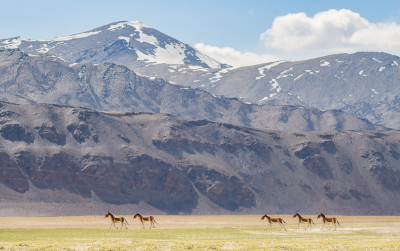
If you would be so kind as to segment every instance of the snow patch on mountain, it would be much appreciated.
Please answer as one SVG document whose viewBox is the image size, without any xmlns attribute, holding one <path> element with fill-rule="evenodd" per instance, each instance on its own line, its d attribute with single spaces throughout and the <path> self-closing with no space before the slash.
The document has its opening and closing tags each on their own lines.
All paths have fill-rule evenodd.
<svg viewBox="0 0 400 251">
<path fill-rule="evenodd" d="M 300 75 L 296 77 L 293 81 L 295 81 L 301 78 L 304 74 L 300 74 Z"/>
<path fill-rule="evenodd" d="M 372 58 L 373 60 L 379 63 L 381 63 L 383 62 L 375 58 Z"/>
<path fill-rule="evenodd" d="M 194 47 L 195 52 L 195 56 L 202 62 L 203 62 L 211 68 L 220 68 L 221 66 L 221 64 L 217 61 L 200 52 L 196 49 Z"/>
<path fill-rule="evenodd" d="M 18 47 L 21 43 L 22 39 L 18 38 L 12 38 L 14 39 L 9 39 L 2 42 L 2 43 L 6 45 L 2 46 L 5 47 L 7 49 L 14 49 L 18 48 Z"/>
<path fill-rule="evenodd" d="M 150 63 L 159 64 L 163 62 L 157 62 L 159 61 L 155 60 L 155 58 L 150 56 L 150 55 L 145 54 L 140 51 L 136 49 L 134 49 L 138 57 L 137 60 L 144 61 L 148 62 L 146 63 Z"/>
<path fill-rule="evenodd" d="M 86 32 L 73 35 L 68 36 L 58 37 L 50 39 L 46 39 L 32 40 L 26 40 L 29 41 L 35 41 L 44 42 L 48 42 L 52 43 L 53 42 L 66 41 L 74 39 L 84 38 L 98 34 L 103 31 L 99 30 L 101 31 L 98 31 Z"/>
<path fill-rule="evenodd" d="M 135 28 L 136 30 L 140 30 L 143 26 L 144 27 L 148 28 L 148 26 L 142 22 L 137 20 L 135 21 L 130 21 L 120 22 L 116 24 L 110 25 L 108 29 L 106 30 L 114 31 L 122 29 L 126 27 L 127 26 L 131 26 Z"/>
<path fill-rule="evenodd" d="M 271 87 L 273 87 L 269 90 L 276 90 L 276 92 L 280 92 L 282 90 L 278 83 L 275 79 L 272 78 L 270 82 L 271 83 Z M 270 97 L 272 97 L 271 94 Z"/>
<path fill-rule="evenodd" d="M 281 72 L 277 78 L 277 79 L 284 78 L 289 77 L 287 76 L 292 76 L 294 75 L 288 72 L 293 71 L 293 67 L 290 67 L 289 69 L 282 72 Z"/>
<path fill-rule="evenodd" d="M 123 40 L 125 40 L 129 45 L 130 39 L 129 37 L 128 37 L 121 36 L 117 38 Z"/>
<path fill-rule="evenodd" d="M 371 88 L 371 91 L 375 93 L 375 94 L 379 94 L 376 90 Z"/>
<path fill-rule="evenodd" d="M 185 46 L 182 44 L 166 44 L 165 49 L 161 47 L 157 47 L 154 54 L 154 57 L 157 61 L 169 64 L 184 64 L 185 54 Z"/>
<path fill-rule="evenodd" d="M 148 34 L 143 33 L 143 31 L 141 30 L 139 30 L 139 38 L 137 39 L 136 40 L 142 43 L 148 43 L 156 46 L 158 45 L 158 41 L 156 37 L 147 35 Z"/>
<path fill-rule="evenodd" d="M 260 76 L 256 77 L 256 80 L 258 80 L 264 77 L 265 77 L 264 70 L 266 69 L 268 70 L 275 66 L 276 66 L 282 63 L 287 62 L 286 60 L 281 60 L 283 61 L 277 61 L 260 68 L 258 68 L 258 69 Z"/>
<path fill-rule="evenodd" d="M 330 66 L 330 62 L 323 60 L 322 61 L 323 63 L 319 65 L 323 67 L 326 66 Z"/>
</svg>

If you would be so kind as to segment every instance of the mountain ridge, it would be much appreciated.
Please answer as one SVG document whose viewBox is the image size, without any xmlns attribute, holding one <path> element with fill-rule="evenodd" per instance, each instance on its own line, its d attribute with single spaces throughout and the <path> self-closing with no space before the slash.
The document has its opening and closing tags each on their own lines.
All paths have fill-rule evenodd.
<svg viewBox="0 0 400 251">
<path fill-rule="evenodd" d="M 129 65 L 129 67 L 142 67 L 146 65 L 164 63 L 186 64 L 195 65 L 203 67 L 227 67 L 190 46 L 149 27 L 140 21 L 119 21 L 96 28 L 86 32 L 82 32 L 77 34 L 49 39 L 24 39 L 19 37 L 6 39 L 0 39 L 0 43 L 7 49 L 12 49 L 19 48 L 25 51 L 32 51 L 53 54 L 68 61 L 77 62 L 102 63 L 108 62 L 112 63 Z"/>
<path fill-rule="evenodd" d="M 234 98 L 219 97 L 207 92 L 169 83 L 159 78 L 151 78 L 140 76 L 126 67 L 112 64 L 69 63 L 49 54 L 39 53 L 25 53 L 15 49 L 0 50 L 0 73 L 2 77 L 0 81 L 0 100 L 16 103 L 45 103 L 86 107 L 98 110 L 167 113 L 177 116 L 195 119 L 203 119 L 253 127 L 290 130 L 326 130 L 356 130 L 360 129 L 377 130 L 386 130 L 386 128 L 337 110 L 327 111 L 290 106 L 279 106 L 246 104 L 239 100 Z"/>
<path fill-rule="evenodd" d="M 163 214 L 258 214 L 266 210 L 274 214 L 288 214 L 296 211 L 309 213 L 322 210 L 334 214 L 357 214 L 366 215 L 399 214 L 399 177 L 400 131 L 372 131 L 293 132 L 242 127 L 231 124 L 180 118 L 169 115 L 152 113 L 125 113 L 101 112 L 90 109 L 43 104 L 15 104 L 0 102 L 0 202 L 0 214 L 9 216 L 40 215 L 102 214 L 104 210 L 111 209 L 126 214 L 134 210 Z"/>
</svg>

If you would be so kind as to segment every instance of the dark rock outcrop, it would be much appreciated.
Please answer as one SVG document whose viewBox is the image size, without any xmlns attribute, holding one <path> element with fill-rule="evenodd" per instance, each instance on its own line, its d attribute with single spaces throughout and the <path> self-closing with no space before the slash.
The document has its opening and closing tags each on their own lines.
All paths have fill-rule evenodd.
<svg viewBox="0 0 400 251">
<path fill-rule="evenodd" d="M 67 203 L 77 209 L 82 208 L 81 214 L 92 213 L 86 205 L 91 205 L 95 208 L 113 207 L 118 208 L 133 208 L 152 212 L 176 214 L 181 213 L 260 213 L 266 210 L 272 213 L 290 213 L 301 208 L 304 213 L 330 209 L 330 214 L 389 214 L 400 213 L 400 164 L 396 154 L 400 135 L 399 131 L 388 131 L 382 136 L 373 131 L 303 132 L 272 131 L 239 127 L 235 125 L 203 121 L 193 121 L 162 114 L 98 112 L 82 108 L 47 105 L 17 105 L 0 102 L 2 112 L 7 113 L 7 123 L 0 127 L 13 133 L 0 136 L 0 199 L 2 203 L 1 212 L 18 203 L 18 213 L 24 208 L 28 213 L 30 203 L 39 203 L 44 211 L 53 203 Z M 49 214 L 67 215 L 70 210 L 62 208 Z"/>
</svg>

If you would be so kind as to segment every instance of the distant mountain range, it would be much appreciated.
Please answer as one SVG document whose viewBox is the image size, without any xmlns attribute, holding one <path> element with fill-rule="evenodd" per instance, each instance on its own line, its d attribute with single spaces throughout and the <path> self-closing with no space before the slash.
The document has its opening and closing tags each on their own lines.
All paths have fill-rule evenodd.
<svg viewBox="0 0 400 251">
<path fill-rule="evenodd" d="M 222 214 L 231 213 L 292 213 L 296 211 L 306 213 L 325 212 L 333 214 L 400 214 L 400 168 L 400 133 L 387 127 L 400 129 L 399 68 L 400 58 L 387 54 L 369 52 L 333 55 L 299 62 L 280 61 L 240 68 L 233 68 L 215 61 L 195 49 L 137 21 L 125 21 L 106 25 L 84 33 L 51 39 L 35 40 L 16 38 L 0 40 L 0 215 L 60 215 L 101 214 L 112 208 L 123 214 L 138 210 L 161 214 L 166 213 Z"/>
<path fill-rule="evenodd" d="M 400 86 L 398 82 L 400 78 L 400 58 L 386 53 L 366 52 L 351 54 L 340 54 L 302 61 L 282 61 L 238 68 L 229 67 L 214 60 L 198 51 L 194 48 L 145 25 L 139 21 L 123 21 L 106 25 L 80 34 L 50 39 L 35 40 L 18 38 L 2 39 L 0 45 L 6 48 L 19 48 L 24 51 L 46 52 L 74 63 L 91 63 L 98 64 L 107 62 L 123 65 L 143 75 L 160 78 L 173 83 L 207 91 L 213 94 L 237 98 L 246 102 L 261 104 L 288 105 L 316 108 L 322 110 L 339 109 L 368 120 L 375 124 L 381 124 L 390 128 L 400 129 Z"/>
<path fill-rule="evenodd" d="M 337 54 L 309 60 L 293 62 L 289 61 L 281 61 L 240 68 L 212 69 L 192 69 L 186 66 L 178 65 L 158 65 L 134 69 L 139 73 L 151 76 L 155 75 L 178 84 L 200 89 L 218 95 L 224 95 L 228 97 L 236 97 L 246 102 L 261 104 L 292 105 L 317 108 L 323 110 L 338 109 L 369 120 L 373 123 L 400 130 L 400 58 L 386 53 L 366 52 L 352 54 Z"/>
<path fill-rule="evenodd" d="M 123 66 L 108 63 L 98 65 L 67 62 L 49 54 L 31 52 L 27 53 L 22 52 L 17 49 L 0 49 L 0 100 L 16 103 L 44 103 L 85 107 L 102 111 L 124 111 L 166 113 L 181 117 L 222 122 L 243 126 L 295 131 L 365 130 L 384 130 L 388 128 L 375 125 L 364 119 L 359 118 L 338 110 L 323 111 L 313 108 L 307 108 L 292 106 L 283 106 L 247 104 L 237 99 L 227 98 L 214 95 L 207 92 L 169 83 L 161 79 L 143 77 Z"/>
<path fill-rule="evenodd" d="M 192 47 L 149 27 L 141 21 L 123 21 L 106 25 L 93 30 L 69 36 L 37 40 L 18 38 L 0 39 L 0 45 L 8 49 L 17 48 L 24 51 L 32 51 L 52 54 L 72 62 L 88 62 L 98 64 L 107 62 L 124 65 L 130 68 L 162 63 L 175 64 L 184 64 L 209 68 L 207 67 L 218 68 L 227 66 L 214 60 Z"/>
<path fill-rule="evenodd" d="M 297 212 L 311 214 L 322 211 L 331 214 L 377 214 L 400 214 L 400 159 L 400 131 L 377 132 L 373 131 L 296 132 L 256 129 L 200 120 L 183 119 L 164 114 L 146 113 L 100 112 L 88 109 L 45 104 L 21 105 L 0 102 L 0 215 L 7 216 L 69 215 L 102 214 L 109 210 L 129 215 L 134 211 L 162 214 L 246 214 L 258 214 L 268 212 L 272 214 L 287 214 Z"/>
</svg>

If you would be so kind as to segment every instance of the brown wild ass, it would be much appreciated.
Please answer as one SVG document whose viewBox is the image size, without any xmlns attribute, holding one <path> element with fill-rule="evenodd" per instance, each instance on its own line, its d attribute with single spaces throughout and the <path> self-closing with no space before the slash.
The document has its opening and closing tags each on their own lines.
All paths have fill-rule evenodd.
<svg viewBox="0 0 400 251">
<path fill-rule="evenodd" d="M 133 218 L 134 219 L 138 217 L 141 222 L 141 227 L 142 225 L 143 229 L 145 228 L 144 223 L 144 221 L 149 221 L 150 223 L 150 230 L 151 228 L 151 227 L 155 228 L 154 223 L 157 223 L 158 224 L 155 220 L 153 216 L 142 216 L 138 213 L 136 213 Z"/>
<path fill-rule="evenodd" d="M 312 230 L 312 226 L 311 223 L 315 225 L 315 224 L 311 218 L 304 218 L 296 212 L 295 216 L 294 214 L 292 218 L 298 217 L 299 219 L 298 228 L 296 229 L 299 229 L 299 224 L 303 222 L 307 222 L 308 224 L 306 229 L 304 230 L 306 230 L 310 225 Z"/>
<path fill-rule="evenodd" d="M 129 224 L 125 218 L 126 217 L 121 216 L 119 217 L 115 217 L 109 212 L 105 215 L 105 219 L 106 218 L 110 216 L 111 222 L 110 229 L 112 225 L 113 226 L 118 229 L 115 225 L 115 223 L 121 222 L 121 230 L 125 224 L 125 227 L 127 230 L 126 223 L 129 225 Z"/>
<path fill-rule="evenodd" d="M 327 217 L 323 214 L 321 213 L 317 216 L 317 220 L 318 219 L 322 217 L 323 221 L 323 224 L 320 230 L 323 230 L 323 227 L 326 222 L 331 222 L 332 224 L 330 229 L 329 227 L 329 231 L 333 226 L 334 224 L 335 228 L 336 231 L 336 222 L 340 227 L 340 223 L 339 222 L 335 217 L 331 218 L 325 218 Z"/>
<path fill-rule="evenodd" d="M 277 222 L 279 224 L 280 228 L 280 230 L 282 230 L 281 226 L 283 226 L 285 230 L 286 231 L 287 231 L 286 227 L 283 225 L 287 223 L 281 218 L 272 218 L 265 214 L 264 214 L 261 219 L 262 220 L 266 218 L 269 223 L 271 230 L 272 228 L 272 222 Z M 266 226 L 264 229 L 265 230 Z"/>
</svg>

